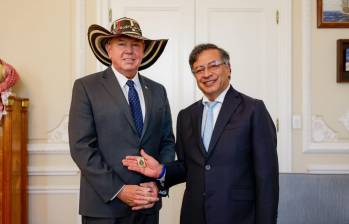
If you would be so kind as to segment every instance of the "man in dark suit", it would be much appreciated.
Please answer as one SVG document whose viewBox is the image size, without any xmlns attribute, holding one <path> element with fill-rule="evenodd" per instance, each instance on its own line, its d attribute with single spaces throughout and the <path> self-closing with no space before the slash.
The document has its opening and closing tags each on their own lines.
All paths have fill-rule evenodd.
<svg viewBox="0 0 349 224">
<path fill-rule="evenodd" d="M 74 84 L 69 119 L 69 137 L 71 156 L 81 171 L 79 212 L 82 216 L 82 222 L 88 224 L 153 224 L 159 222 L 159 211 L 161 204 L 158 200 L 158 189 L 153 179 L 127 170 L 120 161 L 128 154 L 139 155 L 139 149 L 144 149 L 147 153 L 163 163 L 174 161 L 175 147 L 170 110 L 165 88 L 161 85 L 139 74 L 139 71 L 152 65 L 161 54 L 168 40 L 150 40 L 142 36 L 141 29 L 135 20 L 128 18 L 122 18 L 115 21 L 109 31 L 97 25 L 90 26 L 88 33 L 89 42 L 93 52 L 99 61 L 108 66 L 106 70 L 76 80 Z"/>
<path fill-rule="evenodd" d="M 122 163 L 131 170 L 136 171 L 148 176 L 161 179 L 161 182 L 166 188 L 186 181 L 186 187 L 183 198 L 181 213 L 181 224 L 188 224 L 198 223 L 203 224 L 275 224 L 277 219 L 278 195 L 278 163 L 276 147 L 276 134 L 273 122 L 263 102 L 245 95 L 235 90 L 230 84 L 231 71 L 228 52 L 212 44 L 203 44 L 195 47 L 190 55 L 189 62 L 198 86 L 204 95 L 203 99 L 193 104 L 179 113 L 177 123 L 177 136 L 176 149 L 178 160 L 162 165 L 142 150 L 141 155 L 145 160 L 146 166 L 140 167 L 136 162 L 137 156 L 128 156 Z"/>
</svg>

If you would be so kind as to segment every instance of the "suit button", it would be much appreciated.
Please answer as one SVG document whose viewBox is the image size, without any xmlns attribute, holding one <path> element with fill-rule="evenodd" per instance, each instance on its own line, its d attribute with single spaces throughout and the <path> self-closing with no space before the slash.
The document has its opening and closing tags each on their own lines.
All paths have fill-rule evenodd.
<svg viewBox="0 0 349 224">
<path fill-rule="evenodd" d="M 202 196 L 205 197 L 206 195 L 205 191 L 204 193 L 203 191 Z"/>
<path fill-rule="evenodd" d="M 205 164 L 205 168 L 207 171 L 211 169 L 211 167 L 208 163 L 206 166 Z"/>
</svg>

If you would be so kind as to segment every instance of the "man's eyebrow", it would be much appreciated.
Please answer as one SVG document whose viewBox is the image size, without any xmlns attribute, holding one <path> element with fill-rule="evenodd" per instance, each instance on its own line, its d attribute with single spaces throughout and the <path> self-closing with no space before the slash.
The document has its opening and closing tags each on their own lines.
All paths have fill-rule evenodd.
<svg viewBox="0 0 349 224">
<path fill-rule="evenodd" d="M 212 63 L 213 63 L 217 61 L 220 61 L 218 60 L 213 60 L 211 61 L 206 64 L 198 65 L 197 68 L 202 67 L 206 67 L 204 66 Z"/>
</svg>

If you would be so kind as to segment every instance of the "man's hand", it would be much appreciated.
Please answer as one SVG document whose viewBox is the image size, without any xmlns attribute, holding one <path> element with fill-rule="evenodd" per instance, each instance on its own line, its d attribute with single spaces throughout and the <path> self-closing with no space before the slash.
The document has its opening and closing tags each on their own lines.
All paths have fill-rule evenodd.
<svg viewBox="0 0 349 224">
<path fill-rule="evenodd" d="M 118 193 L 117 197 L 122 201 L 129 206 L 134 207 L 138 209 L 151 207 L 159 200 L 158 195 L 154 193 L 154 189 L 150 183 L 144 183 L 140 185 L 142 186 L 134 185 L 125 185 L 123 189 Z"/>
<path fill-rule="evenodd" d="M 128 169 L 142 174 L 149 177 L 155 178 L 159 178 L 160 175 L 163 167 L 163 165 L 159 163 L 159 162 L 149 155 L 142 149 L 141 151 L 141 155 L 144 159 L 145 163 L 145 166 L 139 166 L 137 158 L 139 159 L 139 156 L 126 156 L 126 158 L 122 160 L 123 165 L 127 167 L 128 167 Z"/>
<path fill-rule="evenodd" d="M 158 197 L 158 190 L 157 185 L 153 182 L 147 182 L 145 183 L 141 183 L 140 186 L 149 188 L 150 190 L 151 196 L 155 198 L 156 197 Z M 132 210 L 137 210 L 150 208 L 154 206 L 155 202 L 152 203 L 151 203 L 144 205 L 139 205 L 132 207 Z"/>
</svg>

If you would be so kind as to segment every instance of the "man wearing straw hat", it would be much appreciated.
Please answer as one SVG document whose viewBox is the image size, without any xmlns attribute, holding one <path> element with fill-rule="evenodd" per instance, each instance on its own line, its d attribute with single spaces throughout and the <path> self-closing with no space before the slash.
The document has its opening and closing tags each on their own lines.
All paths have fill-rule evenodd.
<svg viewBox="0 0 349 224">
<path fill-rule="evenodd" d="M 123 167 L 121 160 L 127 155 L 138 155 L 141 148 L 161 162 L 171 162 L 174 158 L 174 140 L 170 110 L 165 88 L 161 85 L 143 76 L 138 72 L 153 65 L 162 53 L 168 40 L 151 40 L 143 37 L 139 24 L 133 19 L 124 17 L 113 22 L 110 32 L 99 25 L 91 25 L 88 30 L 88 40 L 91 48 L 98 61 L 109 67 L 103 71 L 76 80 L 74 84 L 69 119 L 69 139 L 71 155 L 81 171 L 79 212 L 82 216 L 83 223 L 110 224 L 135 224 L 158 223 L 161 204 L 158 197 L 158 190 L 153 179 L 130 171 Z M 138 165 L 146 166 L 141 156 Z"/>
</svg>

